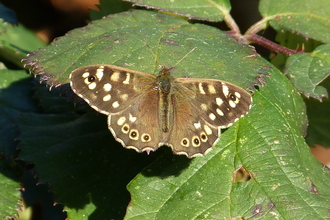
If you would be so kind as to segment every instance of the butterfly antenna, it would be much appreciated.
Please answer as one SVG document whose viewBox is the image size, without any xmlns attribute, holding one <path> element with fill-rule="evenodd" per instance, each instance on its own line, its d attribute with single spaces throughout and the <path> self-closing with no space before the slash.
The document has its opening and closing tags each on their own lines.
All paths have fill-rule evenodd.
<svg viewBox="0 0 330 220">
<path fill-rule="evenodd" d="M 174 68 L 175 67 L 183 60 L 191 53 L 196 49 L 198 48 L 196 47 L 193 48 L 179 60 L 174 64 L 176 65 L 173 65 L 170 69 Z M 153 51 L 151 47 L 145 42 L 143 42 L 149 49 L 153 55 L 156 63 L 158 62 L 157 56 L 156 55 Z"/>
<path fill-rule="evenodd" d="M 172 67 L 175 67 L 184 59 L 198 47 L 196 47 L 192 49 L 178 61 L 176 62 L 178 63 L 174 63 L 176 64 Z"/>
<path fill-rule="evenodd" d="M 155 61 L 158 61 L 156 54 L 155 54 L 150 46 L 145 42 L 143 42 L 149 49 L 152 54 L 153 54 Z"/>
</svg>

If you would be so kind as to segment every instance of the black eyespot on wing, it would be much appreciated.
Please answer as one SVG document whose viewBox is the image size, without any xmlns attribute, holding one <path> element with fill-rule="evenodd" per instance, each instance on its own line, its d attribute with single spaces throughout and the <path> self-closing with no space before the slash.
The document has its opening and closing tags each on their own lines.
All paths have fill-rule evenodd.
<svg viewBox="0 0 330 220">
<path fill-rule="evenodd" d="M 88 81 L 90 82 L 94 82 L 96 78 L 94 75 L 90 75 L 92 76 L 88 76 Z"/>
</svg>

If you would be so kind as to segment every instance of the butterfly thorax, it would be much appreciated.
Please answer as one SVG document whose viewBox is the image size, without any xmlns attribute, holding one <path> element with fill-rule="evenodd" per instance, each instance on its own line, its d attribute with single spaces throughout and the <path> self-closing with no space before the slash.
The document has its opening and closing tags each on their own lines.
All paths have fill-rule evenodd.
<svg viewBox="0 0 330 220">
<path fill-rule="evenodd" d="M 161 123 L 160 124 L 162 127 L 162 131 L 164 132 L 168 132 L 170 128 L 170 118 L 172 114 L 171 113 L 172 109 L 170 109 L 171 97 L 171 89 L 172 91 L 171 84 L 174 79 L 170 74 L 170 69 L 168 69 L 164 65 L 162 69 L 159 73 L 156 80 L 157 84 L 157 89 L 159 93 L 159 101 L 158 99 L 159 105 L 159 113 L 158 117 L 159 117 Z"/>
</svg>

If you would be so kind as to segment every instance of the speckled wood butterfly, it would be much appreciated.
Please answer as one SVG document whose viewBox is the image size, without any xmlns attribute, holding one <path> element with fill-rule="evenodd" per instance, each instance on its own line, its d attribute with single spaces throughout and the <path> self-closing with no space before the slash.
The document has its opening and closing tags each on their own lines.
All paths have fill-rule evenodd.
<svg viewBox="0 0 330 220">
<path fill-rule="evenodd" d="M 237 86 L 221 80 L 192 78 L 175 78 L 171 76 L 170 69 L 163 66 L 158 76 L 147 73 L 112 65 L 91 65 L 76 69 L 70 75 L 70 85 L 74 92 L 88 103 L 92 108 L 108 116 L 108 127 L 117 141 L 121 143 L 124 147 L 133 149 L 139 152 L 145 151 L 149 153 L 164 145 L 170 146 L 175 154 L 181 154 L 191 157 L 207 153 L 219 140 L 221 129 L 229 127 L 240 118 L 248 113 L 251 106 L 252 98 L 248 92 Z"/>
</svg>

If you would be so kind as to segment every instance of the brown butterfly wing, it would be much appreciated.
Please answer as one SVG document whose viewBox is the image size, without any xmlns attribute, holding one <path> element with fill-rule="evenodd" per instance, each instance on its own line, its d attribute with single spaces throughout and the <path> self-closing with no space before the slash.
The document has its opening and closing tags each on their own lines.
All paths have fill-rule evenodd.
<svg viewBox="0 0 330 220">
<path fill-rule="evenodd" d="M 158 91 L 155 90 L 156 76 L 151 74 L 111 65 L 91 65 L 74 70 L 70 75 L 72 89 L 76 94 L 82 98 L 92 107 L 96 110 L 104 114 L 108 115 L 108 127 L 117 141 L 121 143 L 124 147 L 134 149 L 139 152 L 149 150 L 153 150 L 157 149 L 162 138 L 162 134 L 158 122 Z"/>
<path fill-rule="evenodd" d="M 145 91 L 152 89 L 156 76 L 151 74 L 111 65 L 89 65 L 91 66 L 82 67 L 75 70 L 70 74 L 70 84 L 73 91 L 82 98 L 92 107 L 96 110 L 106 115 L 113 114 L 120 114 L 141 99 L 141 97 Z"/>
<path fill-rule="evenodd" d="M 118 141 L 126 148 L 134 149 L 138 152 L 147 151 L 154 151 L 162 145 L 162 133 L 159 122 L 158 117 L 158 100 L 159 96 L 158 91 L 151 89 L 146 92 L 138 98 L 131 106 L 120 114 L 113 115 L 109 115 L 108 120 L 109 128 L 116 139 Z"/>
<path fill-rule="evenodd" d="M 248 92 L 237 86 L 230 83 L 218 80 L 206 79 L 176 78 L 173 84 L 173 107 L 174 111 L 172 117 L 172 128 L 168 138 L 168 141 L 176 154 L 183 154 L 191 157 L 204 154 L 215 145 L 219 138 L 222 129 L 227 128 L 248 112 L 251 106 L 252 98 Z"/>
<path fill-rule="evenodd" d="M 160 102 L 160 91 L 156 81 L 156 76 L 151 74 L 111 65 L 91 65 L 74 70 L 70 75 L 72 89 L 75 93 L 86 101 L 91 107 L 104 114 L 108 115 L 108 126 L 114 136 L 124 147 L 134 149 L 139 152 L 155 150 L 162 145 L 169 145 L 176 154 L 183 154 L 189 157 L 205 154 L 218 141 L 221 129 L 229 126 L 247 113 L 251 106 L 252 99 L 249 93 L 239 87 L 223 81 L 208 79 L 179 78 L 170 80 L 172 90 L 165 108 Z M 168 132 L 164 127 L 162 119 L 168 113 Z M 163 69 L 163 73 L 168 73 L 167 69 Z"/>
</svg>

